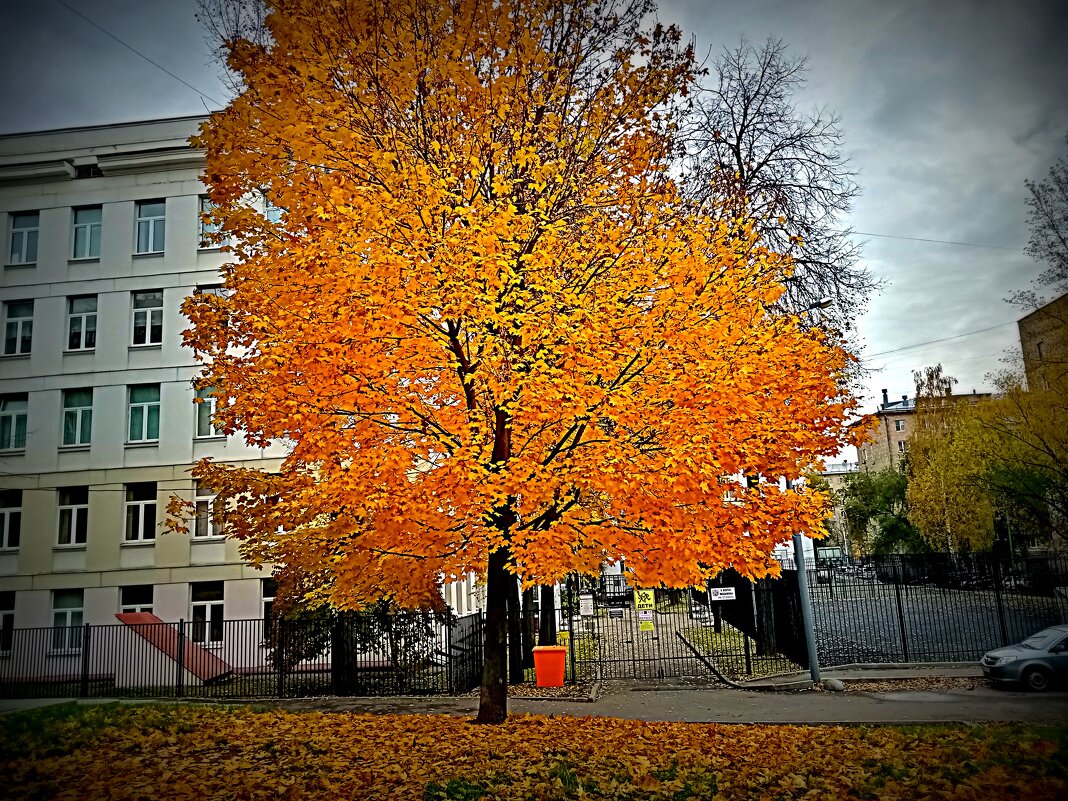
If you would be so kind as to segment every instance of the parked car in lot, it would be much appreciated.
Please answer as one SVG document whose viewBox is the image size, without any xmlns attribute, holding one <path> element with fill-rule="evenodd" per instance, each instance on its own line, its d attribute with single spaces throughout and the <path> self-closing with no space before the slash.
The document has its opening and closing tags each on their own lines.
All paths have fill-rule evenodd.
<svg viewBox="0 0 1068 801">
<path fill-rule="evenodd" d="M 1006 682 L 1021 683 L 1031 690 L 1042 691 L 1049 689 L 1055 682 L 1068 680 L 1068 625 L 1056 625 L 1040 631 L 1017 644 L 993 650 L 984 655 L 980 663 L 985 677 L 995 682 Z"/>
</svg>

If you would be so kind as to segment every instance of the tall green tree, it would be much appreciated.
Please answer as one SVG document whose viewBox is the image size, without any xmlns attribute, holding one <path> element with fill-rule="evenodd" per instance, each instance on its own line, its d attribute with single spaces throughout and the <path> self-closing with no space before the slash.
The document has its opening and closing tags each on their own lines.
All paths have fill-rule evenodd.
<svg viewBox="0 0 1068 801">
<path fill-rule="evenodd" d="M 931 549 L 907 516 L 906 492 L 908 483 L 907 476 L 898 469 L 888 468 L 875 473 L 859 472 L 847 478 L 841 494 L 845 524 L 854 547 L 862 553 L 877 554 L 926 552 Z"/>
</svg>

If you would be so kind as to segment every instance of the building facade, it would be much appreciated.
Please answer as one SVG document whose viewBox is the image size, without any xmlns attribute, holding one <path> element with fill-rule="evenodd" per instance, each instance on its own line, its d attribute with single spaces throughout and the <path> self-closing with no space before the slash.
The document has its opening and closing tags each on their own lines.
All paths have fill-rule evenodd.
<svg viewBox="0 0 1068 801">
<path fill-rule="evenodd" d="M 0 231 L 4 239 L 0 301 L 5 332 L 0 374 L 0 623 L 5 629 L 115 623 L 119 612 L 150 612 L 165 621 L 193 620 L 200 639 L 210 642 L 214 621 L 261 618 L 269 610 L 275 587 L 269 574 L 242 564 L 236 542 L 227 539 L 211 519 L 212 497 L 195 486 L 189 470 L 201 458 L 272 468 L 283 456 L 282 445 L 263 450 L 247 447 L 240 436 L 226 437 L 212 428 L 210 398 L 197 404 L 192 382 L 199 371 L 180 334 L 188 326 L 179 306 L 192 293 L 218 291 L 224 252 L 212 244 L 201 215 L 207 203 L 201 177 L 204 156 L 186 144 L 202 118 L 182 118 L 0 137 Z M 197 514 L 188 534 L 165 533 L 163 526 L 167 501 L 174 494 L 194 502 Z M 478 587 L 470 580 L 446 587 L 446 599 L 460 613 L 478 607 Z"/>
<path fill-rule="evenodd" d="M 1068 373 L 1068 292 L 1023 317 L 1017 322 L 1026 381 L 1030 390 L 1048 390 Z"/>
<path fill-rule="evenodd" d="M 887 389 L 882 389 L 882 404 L 874 413 L 878 425 L 858 448 L 858 463 L 860 471 L 869 472 L 878 472 L 889 467 L 903 469 L 908 437 L 915 422 L 916 405 L 914 398 L 903 395 L 900 401 L 889 401 Z"/>
</svg>

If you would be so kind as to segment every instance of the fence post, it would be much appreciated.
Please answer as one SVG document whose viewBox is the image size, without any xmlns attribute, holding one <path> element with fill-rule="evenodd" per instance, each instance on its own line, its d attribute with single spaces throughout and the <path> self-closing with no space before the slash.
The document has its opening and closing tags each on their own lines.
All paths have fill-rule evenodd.
<svg viewBox="0 0 1068 801">
<path fill-rule="evenodd" d="M 285 675 L 286 649 L 286 632 L 285 617 L 280 615 L 277 619 L 276 624 L 276 634 L 277 642 L 275 650 L 275 657 L 277 661 L 277 698 L 283 698 L 285 693 Z"/>
<path fill-rule="evenodd" d="M 995 557 L 993 560 L 993 581 L 996 606 L 999 626 L 1000 642 L 1002 646 L 1007 646 L 1011 643 L 1008 638 L 1005 611 L 1002 594 L 1002 579 L 999 560 Z"/>
<path fill-rule="evenodd" d="M 746 675 L 752 675 L 752 655 L 751 651 L 750 638 L 746 632 L 742 632 L 744 647 L 745 667 Z"/>
<path fill-rule="evenodd" d="M 903 604 L 901 588 L 902 574 L 900 564 L 895 564 L 894 584 L 900 636 L 902 645 L 903 657 L 904 662 L 910 662 L 906 625 L 903 610 Z"/>
<path fill-rule="evenodd" d="M 571 668 L 571 684 L 577 683 L 577 667 L 575 663 L 575 646 L 576 632 L 574 622 L 574 592 L 573 579 L 572 575 L 568 575 L 566 582 L 568 601 L 567 607 L 568 621 L 568 644 Z"/>
<path fill-rule="evenodd" d="M 184 618 L 179 620 L 178 626 L 177 653 L 176 697 L 182 698 L 184 690 L 184 665 L 186 634 L 185 633 L 185 623 Z"/>
<path fill-rule="evenodd" d="M 81 648 L 80 696 L 81 697 L 88 697 L 89 693 L 89 675 L 90 653 L 90 636 L 91 628 L 90 624 L 85 623 L 83 629 Z"/>
<path fill-rule="evenodd" d="M 452 633 L 454 616 L 451 609 L 448 609 L 445 624 L 445 639 L 446 669 L 447 691 L 449 695 L 454 694 L 453 660 L 452 643 Z"/>
</svg>

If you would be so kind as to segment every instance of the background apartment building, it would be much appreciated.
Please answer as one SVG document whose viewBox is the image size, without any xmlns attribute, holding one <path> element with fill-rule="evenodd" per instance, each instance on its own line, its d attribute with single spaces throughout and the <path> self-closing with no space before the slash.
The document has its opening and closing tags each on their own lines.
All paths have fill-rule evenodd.
<svg viewBox="0 0 1068 801">
<path fill-rule="evenodd" d="M 218 290 L 223 253 L 209 241 L 201 215 L 207 201 L 200 175 L 204 157 L 186 144 L 201 118 L 181 118 L 0 137 L 0 233 L 5 237 L 0 295 L 4 336 L 0 368 L 0 616 L 6 629 L 112 623 L 119 611 L 150 611 L 165 621 L 206 621 L 209 639 L 214 620 L 261 618 L 275 594 L 270 576 L 240 563 L 237 542 L 226 540 L 210 518 L 211 497 L 195 487 L 188 470 L 203 457 L 270 467 L 283 456 L 281 446 L 265 451 L 247 447 L 240 437 L 224 437 L 211 426 L 211 403 L 196 404 L 192 381 L 198 372 L 190 350 L 181 345 L 181 333 L 187 324 L 179 306 L 190 293 Z M 166 500 L 174 493 L 196 501 L 198 516 L 188 535 L 163 533 Z M 476 605 L 474 582 L 447 587 L 446 599 L 462 614 Z"/>
<path fill-rule="evenodd" d="M 1068 292 L 1054 299 L 1020 319 L 1017 323 L 1027 387 L 1032 390 L 1048 390 L 1068 374 Z"/>
<path fill-rule="evenodd" d="M 907 440 L 913 426 L 916 410 L 915 398 L 902 395 L 900 401 L 889 401 L 887 389 L 882 389 L 882 404 L 874 413 L 878 424 L 862 445 L 858 446 L 858 463 L 860 471 L 877 472 L 892 466 L 902 470 L 907 449 Z"/>
</svg>

